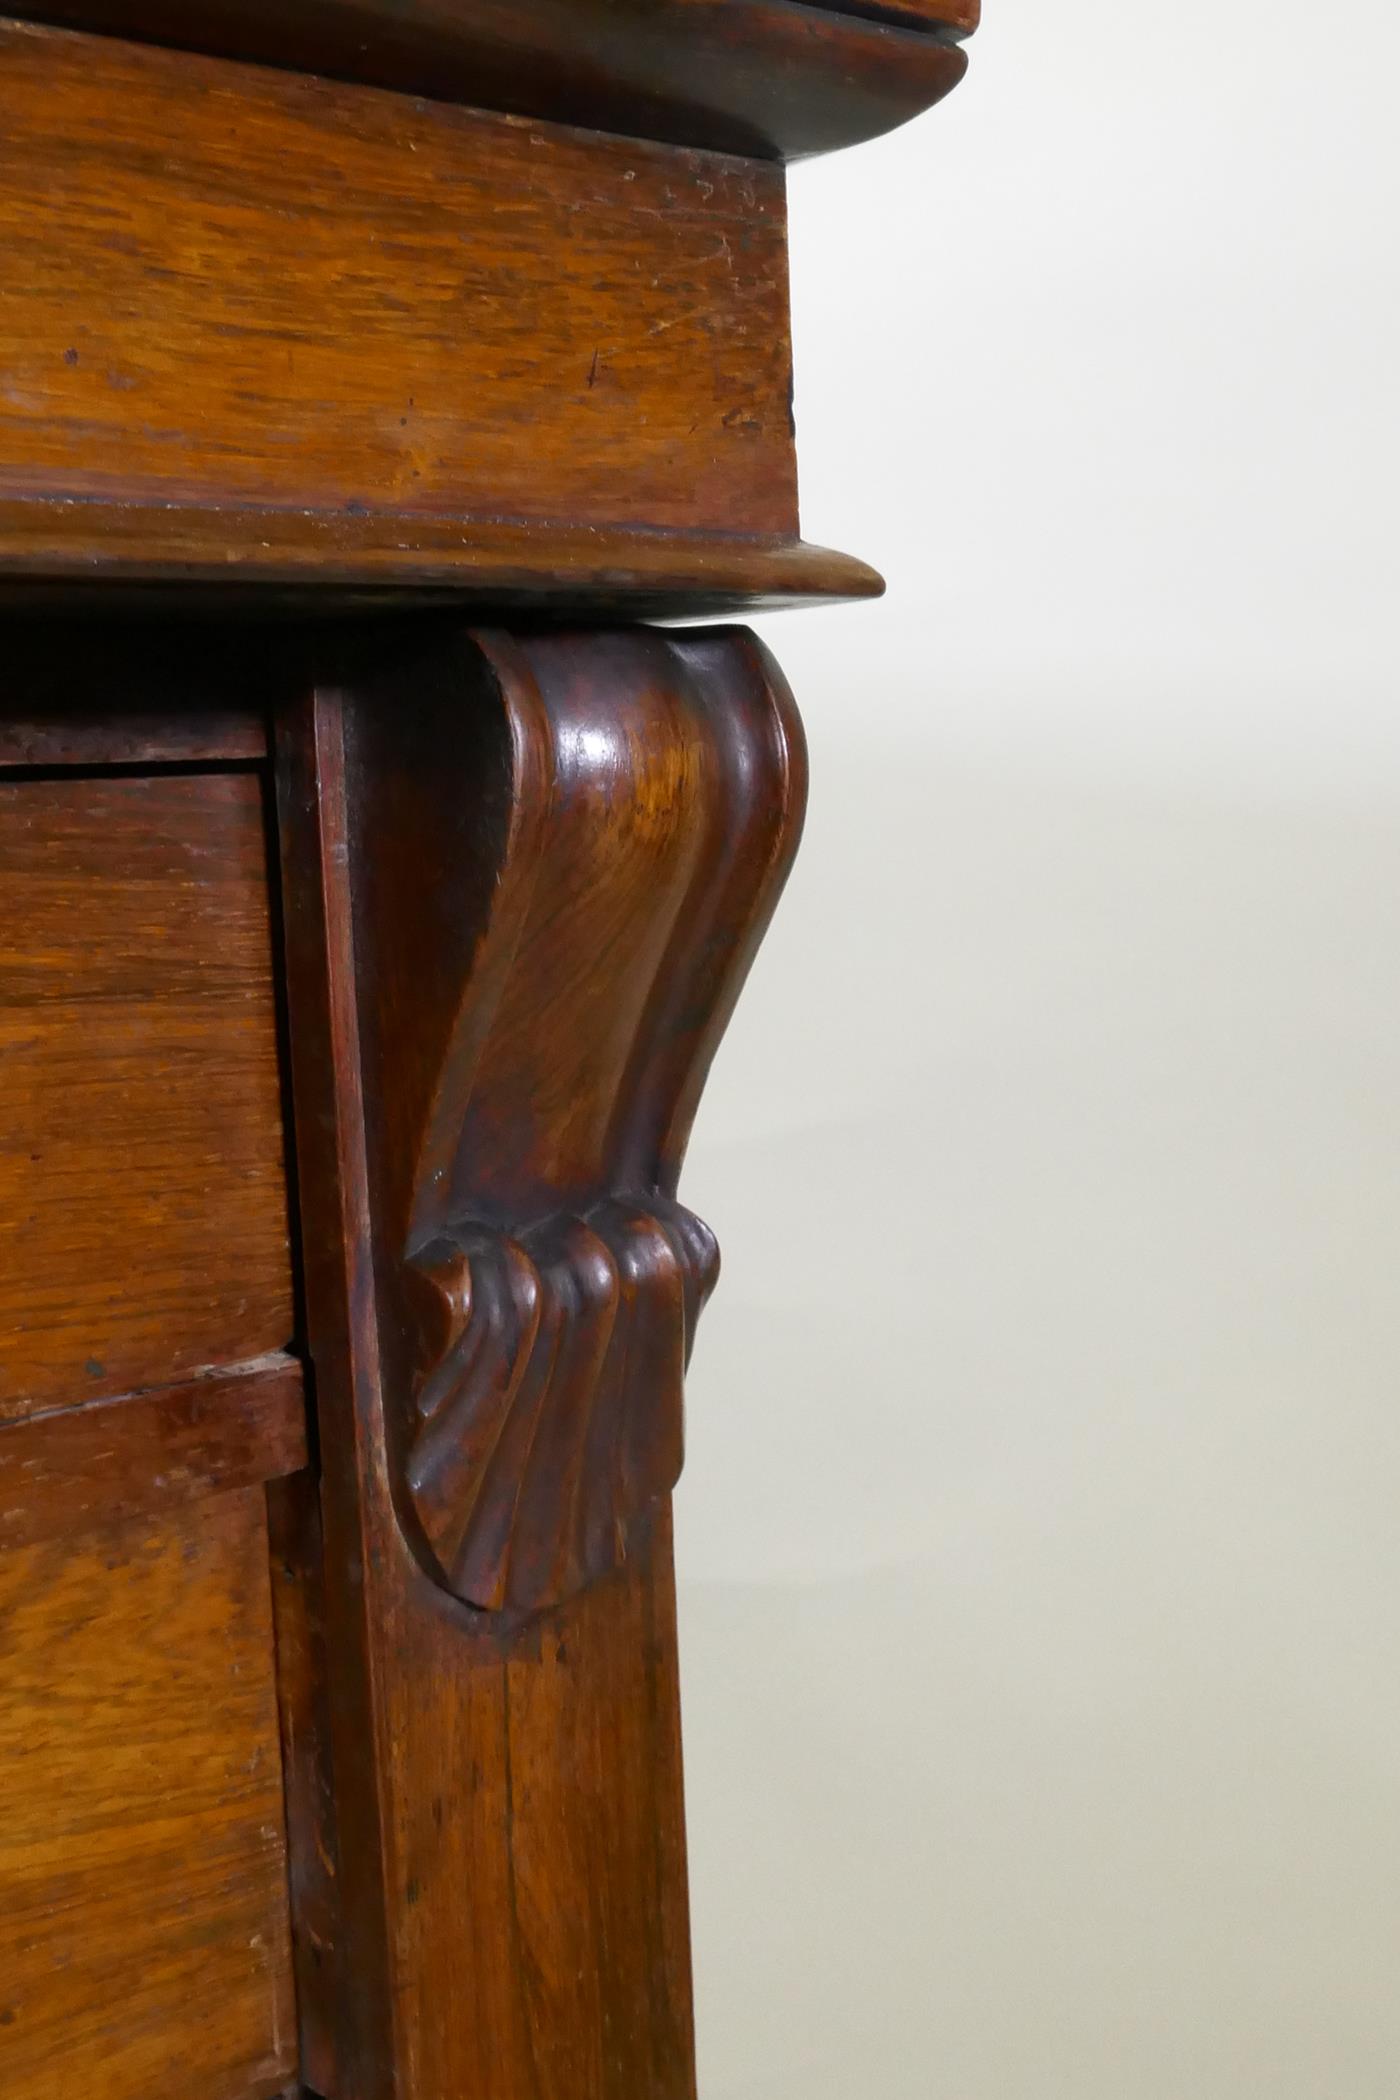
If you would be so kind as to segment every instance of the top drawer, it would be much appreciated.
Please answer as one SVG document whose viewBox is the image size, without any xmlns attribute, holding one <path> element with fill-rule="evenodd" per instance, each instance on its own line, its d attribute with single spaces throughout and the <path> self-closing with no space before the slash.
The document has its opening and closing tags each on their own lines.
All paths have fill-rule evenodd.
<svg viewBox="0 0 1400 2100">
<path fill-rule="evenodd" d="M 252 770 L 152 775 L 0 776 L 0 1420 L 168 1382 L 284 1347 L 293 1335 L 293 1311 L 261 778 Z"/>
</svg>

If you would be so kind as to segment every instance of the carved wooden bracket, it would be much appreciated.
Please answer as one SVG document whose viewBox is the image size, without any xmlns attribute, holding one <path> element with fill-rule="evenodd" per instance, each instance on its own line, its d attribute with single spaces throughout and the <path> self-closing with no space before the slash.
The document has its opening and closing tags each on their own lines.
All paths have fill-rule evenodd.
<svg viewBox="0 0 1400 2100">
<path fill-rule="evenodd" d="M 630 1535 L 674 1485 L 682 1462 L 682 1372 L 719 1264 L 714 1236 L 676 1200 L 677 1180 L 705 1076 L 795 854 L 806 793 L 803 736 L 788 686 L 760 643 L 745 631 L 635 632 L 571 634 L 446 633 L 322 705 L 340 708 L 348 884 L 366 1149 L 365 1170 L 392 1488 L 401 1524 L 425 1568 L 469 1605 L 522 1612 L 553 1605 L 627 1558 Z"/>
</svg>

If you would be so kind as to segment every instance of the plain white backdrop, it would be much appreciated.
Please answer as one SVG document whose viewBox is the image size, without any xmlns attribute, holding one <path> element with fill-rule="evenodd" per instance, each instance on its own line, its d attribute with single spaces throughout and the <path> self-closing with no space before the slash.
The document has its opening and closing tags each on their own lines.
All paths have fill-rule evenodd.
<svg viewBox="0 0 1400 2100">
<path fill-rule="evenodd" d="M 690 1159 L 685 1194 L 721 1232 L 727 1272 L 697 1347 L 678 1519 L 702 2090 L 706 2100 L 1396 2100 L 1400 2056 L 1400 688 L 1396 603 L 1400 344 L 1400 13 L 1387 1 L 1232 0 L 1203 13 L 1122 0 L 990 0 L 967 83 L 937 113 L 887 142 L 793 172 L 794 302 L 805 533 L 874 559 L 891 582 L 884 604 L 764 622 L 805 709 L 814 759 L 813 813 L 798 870 L 716 1070 Z"/>
</svg>

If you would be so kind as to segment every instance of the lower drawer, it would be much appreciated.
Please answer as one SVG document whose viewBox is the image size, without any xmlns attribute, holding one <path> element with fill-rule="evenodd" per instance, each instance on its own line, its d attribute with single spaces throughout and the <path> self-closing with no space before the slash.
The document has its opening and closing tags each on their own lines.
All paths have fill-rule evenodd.
<svg viewBox="0 0 1400 2100">
<path fill-rule="evenodd" d="M 284 1817 L 264 1493 L 250 1488 L 88 1533 L 0 1551 L 0 2087 L 7 2100 L 261 2100 L 288 2088 L 295 2068 L 295 2027 L 285 1869 Z"/>
<path fill-rule="evenodd" d="M 205 758 L 208 716 L 181 714 L 119 741 L 119 722 L 67 712 L 19 731 L 0 708 L 0 2100 L 267 2100 L 295 2088 L 296 2034 L 266 1483 L 307 1462 L 301 1367 L 285 1352 L 294 1328 L 263 779 L 254 742 L 225 765 Z M 65 653 L 54 639 L 50 674 L 78 687 L 109 652 Z M 25 704 L 29 682 L 10 661 L 9 703 Z"/>
</svg>

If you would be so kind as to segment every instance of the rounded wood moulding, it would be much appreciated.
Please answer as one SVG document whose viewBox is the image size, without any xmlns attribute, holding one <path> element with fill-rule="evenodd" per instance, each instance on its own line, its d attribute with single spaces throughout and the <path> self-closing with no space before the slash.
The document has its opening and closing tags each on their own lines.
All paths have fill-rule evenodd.
<svg viewBox="0 0 1400 2100">
<path fill-rule="evenodd" d="M 298 0 L 207 0 L 195 10 L 185 0 L 42 0 L 13 10 L 18 17 L 372 84 L 431 98 L 780 161 L 828 152 L 885 133 L 929 108 L 961 80 L 967 62 L 959 42 L 977 27 L 981 0 L 688 0 Z"/>
</svg>

